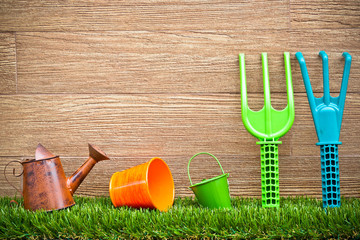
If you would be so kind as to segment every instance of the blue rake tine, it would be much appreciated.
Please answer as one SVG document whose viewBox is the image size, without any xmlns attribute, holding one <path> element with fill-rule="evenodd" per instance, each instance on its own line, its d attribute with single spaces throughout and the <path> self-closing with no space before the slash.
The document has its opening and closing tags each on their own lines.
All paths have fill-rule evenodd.
<svg viewBox="0 0 360 240">
<path fill-rule="evenodd" d="M 329 73 L 328 58 L 327 54 L 323 51 L 320 51 L 319 54 L 322 59 L 323 65 L 323 85 L 324 97 L 324 101 L 325 105 L 329 105 L 330 103 L 330 95 L 329 78 Z"/>
</svg>

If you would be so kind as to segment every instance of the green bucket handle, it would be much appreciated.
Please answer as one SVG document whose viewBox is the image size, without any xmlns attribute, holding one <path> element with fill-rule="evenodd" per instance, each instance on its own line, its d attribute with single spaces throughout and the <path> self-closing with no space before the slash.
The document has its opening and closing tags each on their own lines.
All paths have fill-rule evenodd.
<svg viewBox="0 0 360 240">
<path fill-rule="evenodd" d="M 188 175 L 190 182 L 191 186 L 193 185 L 191 179 L 189 170 L 190 168 L 190 164 L 193 159 L 194 158 L 199 155 L 204 154 L 208 155 L 214 158 L 218 163 L 220 167 L 223 174 L 225 174 L 223 169 L 219 161 L 213 154 L 206 152 L 201 152 L 199 153 L 198 153 L 191 157 L 191 159 L 189 161 L 187 169 L 188 171 Z"/>
</svg>

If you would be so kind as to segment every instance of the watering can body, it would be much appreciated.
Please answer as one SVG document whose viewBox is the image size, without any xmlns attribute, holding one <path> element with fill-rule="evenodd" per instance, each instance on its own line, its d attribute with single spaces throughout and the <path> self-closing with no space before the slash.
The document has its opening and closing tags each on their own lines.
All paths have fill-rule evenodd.
<svg viewBox="0 0 360 240">
<path fill-rule="evenodd" d="M 73 206 L 75 202 L 73 198 L 73 194 L 84 179 L 93 167 L 98 161 L 110 159 L 101 150 L 94 146 L 89 144 L 89 148 L 90 156 L 86 162 L 68 178 L 65 175 L 59 156 L 55 156 L 46 149 L 40 144 L 39 144 L 36 151 L 36 157 L 37 158 L 20 162 L 23 167 L 23 188 L 24 208 L 30 210 L 35 210 L 42 209 L 47 211 L 58 210 Z"/>
<path fill-rule="evenodd" d="M 66 185 L 67 180 L 59 157 L 57 156 L 52 158 L 35 161 L 26 161 L 22 162 L 24 172 L 23 175 L 23 186 L 24 208 L 31 210 L 43 209 L 48 210 L 63 209 L 74 205 L 75 203 L 69 188 Z"/>
</svg>

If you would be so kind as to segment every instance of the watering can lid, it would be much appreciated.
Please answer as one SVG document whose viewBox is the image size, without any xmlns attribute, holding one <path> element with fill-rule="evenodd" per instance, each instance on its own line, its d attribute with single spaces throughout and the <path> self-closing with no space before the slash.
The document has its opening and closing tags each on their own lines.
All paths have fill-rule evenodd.
<svg viewBox="0 0 360 240">
<path fill-rule="evenodd" d="M 188 188 L 191 188 L 195 187 L 211 182 L 217 180 L 224 177 L 228 177 L 229 175 L 229 173 L 225 173 L 223 174 L 209 179 L 205 179 L 200 182 L 193 185 Z"/>
<path fill-rule="evenodd" d="M 56 156 L 53 154 L 48 150 L 41 144 L 39 143 L 36 149 L 35 156 L 35 158 L 33 159 L 26 159 L 21 162 L 22 164 L 35 162 L 38 161 L 48 160 L 59 157 L 60 156 Z"/>
<path fill-rule="evenodd" d="M 56 156 L 53 154 L 48 150 L 41 144 L 39 143 L 36 149 L 35 155 L 35 159 L 38 160 L 42 159 L 46 159 L 51 158 Z"/>
</svg>

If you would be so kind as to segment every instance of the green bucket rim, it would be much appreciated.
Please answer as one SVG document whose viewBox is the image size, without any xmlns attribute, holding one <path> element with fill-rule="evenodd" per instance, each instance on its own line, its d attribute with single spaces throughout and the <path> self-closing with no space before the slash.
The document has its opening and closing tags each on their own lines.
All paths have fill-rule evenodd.
<svg viewBox="0 0 360 240">
<path fill-rule="evenodd" d="M 198 186 L 214 181 L 222 178 L 225 177 L 227 178 L 229 175 L 229 173 L 224 173 L 224 174 L 208 179 L 206 179 L 200 182 L 190 186 L 189 188 L 197 187 Z"/>
</svg>

